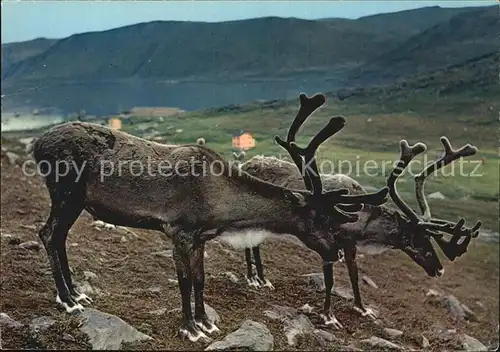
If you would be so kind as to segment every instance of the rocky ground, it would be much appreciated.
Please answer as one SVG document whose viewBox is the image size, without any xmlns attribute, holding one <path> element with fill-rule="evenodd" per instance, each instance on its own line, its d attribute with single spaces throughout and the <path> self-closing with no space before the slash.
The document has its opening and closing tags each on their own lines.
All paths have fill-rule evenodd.
<svg viewBox="0 0 500 352">
<path fill-rule="evenodd" d="M 378 312 L 379 319 L 375 321 L 362 317 L 352 309 L 352 298 L 346 270 L 341 262 L 335 266 L 336 287 L 334 301 L 334 310 L 344 329 L 321 328 L 318 314 L 323 301 L 322 285 L 320 257 L 291 240 L 280 242 L 270 241 L 261 247 L 267 275 L 276 290 L 249 288 L 244 278 L 245 263 L 243 254 L 214 241 L 207 245 L 205 299 L 221 331 L 208 343 L 181 341 L 177 336 L 180 319 L 180 297 L 171 255 L 171 243 L 156 232 L 94 226 L 89 214 L 83 214 L 71 230 L 67 243 L 70 265 L 81 289 L 94 299 L 94 305 L 80 316 L 71 317 L 59 309 L 55 302 L 55 288 L 44 249 L 40 245 L 37 232 L 48 215 L 50 204 L 47 192 L 39 177 L 24 177 L 20 165 L 25 157 L 22 147 L 4 144 L 2 148 L 1 171 L 1 347 L 5 349 L 35 348 L 40 349 L 83 349 L 87 348 L 196 350 L 209 349 L 297 350 L 420 349 L 440 351 L 462 349 L 473 351 L 498 346 L 498 295 L 499 289 L 498 244 L 473 243 L 468 253 L 453 263 L 444 262 L 446 274 L 439 280 L 429 278 L 402 253 L 388 252 L 375 256 L 360 256 L 358 262 L 364 277 L 361 287 L 364 301 Z"/>
</svg>

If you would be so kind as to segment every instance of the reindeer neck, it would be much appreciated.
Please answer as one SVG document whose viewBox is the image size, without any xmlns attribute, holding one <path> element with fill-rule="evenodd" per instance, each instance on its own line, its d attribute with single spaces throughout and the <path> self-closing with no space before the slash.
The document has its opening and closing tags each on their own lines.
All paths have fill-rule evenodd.
<svg viewBox="0 0 500 352">
<path fill-rule="evenodd" d="M 345 236 L 358 242 L 382 242 L 386 237 L 388 233 L 397 229 L 397 222 L 395 219 L 395 214 L 396 210 L 384 205 L 380 206 L 375 206 L 365 205 L 363 209 L 359 214 L 359 220 L 354 223 L 349 223 L 342 225 L 342 231 Z"/>
<path fill-rule="evenodd" d="M 226 224 L 229 228 L 240 229 L 263 229 L 278 233 L 287 233 L 296 232 L 295 227 L 299 227 L 300 220 L 296 213 L 296 209 L 292 204 L 290 197 L 291 189 L 279 186 L 255 177 L 240 169 L 237 164 L 228 161 L 214 151 L 203 146 L 197 146 L 203 150 L 206 157 L 210 161 L 219 161 L 223 168 L 221 178 L 217 177 L 213 180 L 219 185 L 207 199 L 213 200 L 209 211 L 212 217 Z M 300 190 L 293 190 L 294 192 L 306 195 L 308 191 Z"/>
</svg>

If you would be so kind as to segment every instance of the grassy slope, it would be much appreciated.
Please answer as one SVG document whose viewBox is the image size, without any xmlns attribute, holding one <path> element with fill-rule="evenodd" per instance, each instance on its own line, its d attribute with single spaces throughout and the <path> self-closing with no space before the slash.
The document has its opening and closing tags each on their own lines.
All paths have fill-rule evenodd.
<svg viewBox="0 0 500 352">
<path fill-rule="evenodd" d="M 351 78 L 359 78 L 363 83 L 371 80 L 376 82 L 387 79 L 393 80 L 403 75 L 414 74 L 431 71 L 449 65 L 460 63 L 471 58 L 489 53 L 498 47 L 497 29 L 500 23 L 498 12 L 498 6 L 488 6 L 461 13 L 424 30 L 393 49 L 382 53 L 363 65 L 354 69 L 350 74 Z"/>
</svg>

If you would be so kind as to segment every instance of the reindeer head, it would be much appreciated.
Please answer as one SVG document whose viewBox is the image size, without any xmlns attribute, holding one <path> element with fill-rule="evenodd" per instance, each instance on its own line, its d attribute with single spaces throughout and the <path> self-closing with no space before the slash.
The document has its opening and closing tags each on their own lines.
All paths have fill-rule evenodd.
<svg viewBox="0 0 500 352">
<path fill-rule="evenodd" d="M 302 240 L 311 248 L 324 253 L 327 246 L 323 244 L 340 225 L 347 222 L 355 222 L 359 219 L 357 213 L 362 209 L 363 204 L 380 205 L 386 202 L 388 191 L 387 186 L 375 193 L 356 195 L 349 195 L 348 189 L 340 189 L 328 191 L 323 190 L 322 181 L 317 167 L 315 155 L 316 151 L 321 144 L 344 127 L 345 119 L 340 116 L 331 118 L 328 124 L 317 134 L 313 137 L 307 147 L 301 148 L 295 142 L 295 136 L 301 126 L 312 113 L 325 103 L 325 95 L 317 94 L 310 98 L 301 93 L 300 97 L 300 108 L 289 129 L 286 142 L 276 135 L 276 142 L 288 152 L 303 177 L 307 191 L 288 193 L 290 201 L 295 204 L 295 212 L 299 219 L 299 232 L 311 234 Z"/>
<path fill-rule="evenodd" d="M 431 217 L 431 212 L 424 193 L 424 183 L 429 175 L 459 158 L 473 155 L 477 152 L 477 148 L 468 144 L 455 151 L 446 137 L 440 137 L 446 153 L 438 160 L 427 167 L 415 177 L 415 188 L 416 196 L 422 215 L 419 215 L 407 205 L 397 192 L 396 185 L 397 179 L 412 160 L 427 149 L 425 144 L 419 142 L 411 147 L 405 139 L 400 142 L 401 156 L 397 165 L 388 177 L 387 184 L 391 198 L 400 210 L 395 212 L 388 212 L 383 216 L 379 216 L 377 227 L 385 231 L 384 242 L 391 247 L 401 249 L 426 271 L 429 276 L 441 276 L 444 271 L 430 239 L 435 241 L 449 260 L 453 261 L 466 252 L 471 239 L 478 236 L 481 224 L 480 220 L 472 227 L 465 227 L 465 219 L 460 219 L 457 223 Z M 445 233 L 451 235 L 451 239 L 447 241 L 444 237 Z M 458 242 L 463 236 L 463 241 Z M 378 211 L 384 211 L 381 207 Z"/>
</svg>

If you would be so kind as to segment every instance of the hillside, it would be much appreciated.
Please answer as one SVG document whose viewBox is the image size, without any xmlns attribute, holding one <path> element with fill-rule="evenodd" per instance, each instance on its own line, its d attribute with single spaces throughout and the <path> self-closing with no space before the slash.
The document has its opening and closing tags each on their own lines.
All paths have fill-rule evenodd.
<svg viewBox="0 0 500 352">
<path fill-rule="evenodd" d="M 370 16 L 354 20 L 337 19 L 313 21 L 290 18 L 271 17 L 216 23 L 161 21 L 139 24 L 106 31 L 79 34 L 60 40 L 45 51 L 7 66 L 2 73 L 2 80 L 10 81 L 31 80 L 96 81 L 119 80 L 134 77 L 159 80 L 186 79 L 231 79 L 251 76 L 272 77 L 297 74 L 320 74 L 336 78 L 345 70 L 367 62 L 378 53 L 389 52 L 398 45 L 412 46 L 403 42 L 414 34 L 447 20 L 453 15 L 474 12 L 475 8 L 449 9 L 431 7 L 416 10 Z M 464 33 L 467 39 L 470 28 L 466 28 L 454 36 L 458 42 Z M 460 51 L 464 48 L 453 48 Z"/>
<path fill-rule="evenodd" d="M 136 106 L 175 106 L 188 111 L 231 105 L 239 105 L 257 100 L 290 99 L 302 91 L 334 91 L 343 88 L 368 89 L 371 84 L 379 85 L 434 71 L 488 54 L 498 49 L 496 30 L 498 23 L 497 6 L 446 9 L 433 7 L 365 17 L 356 20 L 338 19 L 306 20 L 272 17 L 216 23 L 188 22 L 149 22 L 106 31 L 78 34 L 56 41 L 46 50 L 36 55 L 27 55 L 28 49 L 15 55 L 13 50 L 21 44 L 11 45 L 11 57 L 26 57 L 2 69 L 2 110 L 13 113 L 37 109 L 61 111 L 68 116 L 83 110 L 94 115 L 107 115 Z"/>
<path fill-rule="evenodd" d="M 384 44 L 377 41 L 374 35 L 358 31 L 350 32 L 350 39 L 370 44 L 366 46 L 352 46 L 348 40 L 340 40 L 344 33 L 326 23 L 289 18 L 263 18 L 257 19 L 216 23 L 178 22 L 156 22 L 144 23 L 102 32 L 79 34 L 61 40 L 44 53 L 14 65 L 3 73 L 3 79 L 18 79 L 114 80 L 132 77 L 163 79 L 210 78 L 230 78 L 237 72 L 239 76 L 268 73 L 274 71 L 283 72 L 322 69 L 356 65 L 361 58 Z"/>
<path fill-rule="evenodd" d="M 8 70 L 10 66 L 16 63 L 26 59 L 37 55 L 42 53 L 52 46 L 57 40 L 53 39 L 42 38 L 38 38 L 33 40 L 22 42 L 18 42 L 12 43 L 2 44 L 2 70 Z"/>
<path fill-rule="evenodd" d="M 350 74 L 350 78 L 364 84 L 368 82 L 375 83 L 391 80 L 411 74 L 418 74 L 432 71 L 446 66 L 458 64 L 464 61 L 498 50 L 498 30 L 500 23 L 499 9 L 496 5 L 458 14 L 445 21 L 437 24 L 415 35 L 395 48 L 383 53 L 369 62 L 354 70 Z"/>
</svg>

